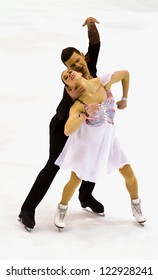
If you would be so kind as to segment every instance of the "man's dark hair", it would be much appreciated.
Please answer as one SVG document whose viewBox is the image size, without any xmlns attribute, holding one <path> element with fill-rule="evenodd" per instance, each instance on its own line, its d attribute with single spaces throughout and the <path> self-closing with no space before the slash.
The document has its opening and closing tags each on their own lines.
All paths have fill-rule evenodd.
<svg viewBox="0 0 158 280">
<path fill-rule="evenodd" d="M 81 54 L 80 51 L 73 47 L 70 47 L 63 49 L 61 55 L 61 59 L 64 64 L 65 64 L 66 61 L 69 60 L 73 53 L 75 52 L 79 54 Z"/>
</svg>

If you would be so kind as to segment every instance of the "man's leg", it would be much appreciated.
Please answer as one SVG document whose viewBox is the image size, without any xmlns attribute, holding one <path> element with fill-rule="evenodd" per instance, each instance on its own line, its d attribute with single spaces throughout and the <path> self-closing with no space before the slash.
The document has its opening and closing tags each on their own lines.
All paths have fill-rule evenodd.
<svg viewBox="0 0 158 280">
<path fill-rule="evenodd" d="M 87 207 L 91 208 L 92 211 L 98 213 L 104 213 L 104 206 L 99 202 L 92 196 L 92 192 L 96 184 L 88 181 L 82 181 L 82 183 L 79 190 L 79 199 L 82 207 L 85 208 Z"/>
<path fill-rule="evenodd" d="M 54 131 L 54 129 L 53 118 L 50 124 L 50 151 L 49 153 L 50 155 L 46 165 L 45 166 L 40 172 L 35 181 L 32 187 L 21 208 L 21 213 L 20 211 L 19 217 L 24 225 L 29 228 L 33 228 L 35 225 L 35 209 L 41 201 L 45 195 L 49 188 L 53 180 L 59 169 L 59 167 L 54 164 L 55 161 L 61 152 L 66 142 L 67 138 L 64 134 L 64 129 L 63 124 Z"/>
<path fill-rule="evenodd" d="M 49 159 L 47 163 L 43 169 L 41 170 L 36 179 L 29 193 L 22 206 L 22 210 L 24 211 L 25 210 L 34 211 L 35 209 L 41 201 L 48 190 L 53 180 L 59 169 L 59 167 L 57 166 Z"/>
<path fill-rule="evenodd" d="M 45 195 L 49 188 L 53 180 L 59 169 L 60 168 L 50 161 L 49 159 L 45 167 L 41 170 L 34 183 L 21 208 L 21 213 L 20 211 L 19 217 L 24 225 L 27 227 L 32 229 L 35 225 L 35 209 L 41 201 Z"/>
</svg>

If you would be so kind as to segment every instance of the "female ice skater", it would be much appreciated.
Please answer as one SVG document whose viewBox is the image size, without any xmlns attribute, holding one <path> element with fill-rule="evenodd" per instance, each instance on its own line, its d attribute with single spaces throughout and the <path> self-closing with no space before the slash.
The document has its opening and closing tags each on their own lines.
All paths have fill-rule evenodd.
<svg viewBox="0 0 158 280">
<path fill-rule="evenodd" d="M 100 78 L 96 78 L 89 80 L 84 79 L 81 73 L 70 70 L 65 70 L 61 76 L 66 87 L 82 86 L 84 90 L 80 96 L 72 106 L 69 113 L 69 117 L 65 125 L 65 135 L 69 136 L 67 143 L 55 163 L 65 170 L 71 170 L 71 176 L 69 181 L 64 187 L 61 200 L 58 206 L 54 221 L 54 224 L 59 228 L 64 228 L 65 224 L 65 217 L 68 207 L 68 203 L 75 191 L 81 180 L 96 182 L 98 176 L 101 171 L 111 172 L 117 169 L 125 179 L 125 183 L 131 199 L 131 204 L 133 215 L 138 223 L 142 223 L 146 220 L 141 210 L 140 199 L 138 195 L 138 185 L 136 177 L 130 165 L 127 157 L 120 145 L 115 133 L 114 119 L 115 111 L 115 102 L 111 90 L 111 85 L 120 81 L 122 84 L 123 95 L 121 100 L 117 102 L 117 107 L 120 109 L 124 109 L 127 105 L 127 98 L 129 86 L 129 72 L 125 70 L 115 72 L 112 74 L 104 75 Z"/>
</svg>

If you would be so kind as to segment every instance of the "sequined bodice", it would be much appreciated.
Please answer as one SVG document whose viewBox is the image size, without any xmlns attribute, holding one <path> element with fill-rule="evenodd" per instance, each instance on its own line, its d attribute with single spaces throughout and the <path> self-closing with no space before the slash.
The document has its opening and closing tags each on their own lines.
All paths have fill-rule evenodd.
<svg viewBox="0 0 158 280">
<path fill-rule="evenodd" d="M 115 104 L 115 102 L 111 93 L 112 92 L 110 92 L 106 90 L 107 96 L 107 98 L 100 104 L 100 108 L 97 112 L 92 114 L 86 119 L 86 123 L 92 126 L 98 126 L 102 125 L 106 123 L 114 124 L 115 109 L 114 110 Z M 86 110 L 89 106 L 88 105 L 84 105 L 84 106 Z"/>
</svg>

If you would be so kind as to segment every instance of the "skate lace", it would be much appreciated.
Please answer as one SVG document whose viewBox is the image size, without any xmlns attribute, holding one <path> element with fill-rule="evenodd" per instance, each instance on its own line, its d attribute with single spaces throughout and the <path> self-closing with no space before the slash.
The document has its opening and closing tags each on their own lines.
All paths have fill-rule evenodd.
<svg viewBox="0 0 158 280">
<path fill-rule="evenodd" d="M 63 221 L 66 213 L 66 209 L 61 209 L 60 207 L 59 212 L 59 216 L 61 221 Z"/>
<path fill-rule="evenodd" d="M 138 214 L 142 215 L 142 210 L 141 212 L 140 204 L 133 204 L 134 209 L 135 209 Z"/>
</svg>

